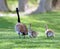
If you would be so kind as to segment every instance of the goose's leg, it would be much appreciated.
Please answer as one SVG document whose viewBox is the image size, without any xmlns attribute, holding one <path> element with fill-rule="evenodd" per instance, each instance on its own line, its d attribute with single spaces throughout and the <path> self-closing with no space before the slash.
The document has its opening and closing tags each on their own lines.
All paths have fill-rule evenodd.
<svg viewBox="0 0 60 49">
<path fill-rule="evenodd" d="M 20 31 L 18 34 L 18 35 L 20 39 Z"/>
<path fill-rule="evenodd" d="M 24 39 L 25 39 L 25 32 L 22 33 L 24 34 L 22 34 Z"/>
<path fill-rule="evenodd" d="M 25 36 L 24 34 L 24 38 L 25 40 Z"/>
</svg>

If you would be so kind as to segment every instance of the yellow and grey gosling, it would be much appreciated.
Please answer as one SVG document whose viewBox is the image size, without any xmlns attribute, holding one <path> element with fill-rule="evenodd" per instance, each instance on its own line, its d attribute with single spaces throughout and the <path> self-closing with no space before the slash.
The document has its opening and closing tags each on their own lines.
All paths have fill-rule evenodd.
<svg viewBox="0 0 60 49">
<path fill-rule="evenodd" d="M 28 29 L 28 33 L 29 37 L 33 38 L 36 37 L 37 37 L 37 32 L 32 30 L 31 26 L 32 28 L 31 24 L 29 24 Z"/>
<path fill-rule="evenodd" d="M 47 37 L 54 37 L 54 31 L 50 29 L 49 30 L 47 25 L 46 23 L 45 28 L 46 28 L 45 33 Z"/>
</svg>

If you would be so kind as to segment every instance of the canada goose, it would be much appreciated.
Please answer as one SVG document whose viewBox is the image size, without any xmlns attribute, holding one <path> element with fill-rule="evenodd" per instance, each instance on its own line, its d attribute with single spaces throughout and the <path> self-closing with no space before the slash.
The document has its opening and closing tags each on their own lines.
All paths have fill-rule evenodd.
<svg viewBox="0 0 60 49">
<path fill-rule="evenodd" d="M 32 24 L 29 24 L 28 29 L 28 35 L 31 37 L 37 37 L 37 32 L 32 30 L 31 25 Z"/>
<path fill-rule="evenodd" d="M 54 37 L 54 31 L 50 29 L 49 30 L 47 25 L 46 23 L 45 28 L 46 28 L 45 33 L 47 37 Z"/>
<path fill-rule="evenodd" d="M 19 36 L 19 38 L 21 33 L 24 37 L 25 39 L 25 35 L 29 34 L 28 33 L 28 31 L 26 25 L 22 23 L 21 22 L 19 15 L 19 12 L 17 7 L 16 10 L 18 18 L 18 22 L 15 26 L 15 29 Z"/>
</svg>

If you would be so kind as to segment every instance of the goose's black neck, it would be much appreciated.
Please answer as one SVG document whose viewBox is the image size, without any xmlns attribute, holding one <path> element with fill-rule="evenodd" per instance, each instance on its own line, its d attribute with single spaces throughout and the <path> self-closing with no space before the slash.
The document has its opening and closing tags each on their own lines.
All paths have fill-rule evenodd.
<svg viewBox="0 0 60 49">
<path fill-rule="evenodd" d="M 16 11 L 18 18 L 18 23 L 21 23 L 19 15 L 19 11 L 17 7 L 16 9 Z"/>
</svg>

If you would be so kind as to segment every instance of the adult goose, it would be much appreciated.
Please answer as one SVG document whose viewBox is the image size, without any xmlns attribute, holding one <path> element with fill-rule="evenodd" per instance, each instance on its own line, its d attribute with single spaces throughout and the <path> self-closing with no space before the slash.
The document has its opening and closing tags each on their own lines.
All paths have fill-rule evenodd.
<svg viewBox="0 0 60 49">
<path fill-rule="evenodd" d="M 25 24 L 21 23 L 21 20 L 19 16 L 19 11 L 17 7 L 16 10 L 16 11 L 18 19 L 18 23 L 16 23 L 15 28 L 15 29 L 19 36 L 19 38 L 21 33 L 24 37 L 25 39 L 25 35 L 29 34 L 28 33 L 28 30 Z"/>
</svg>

